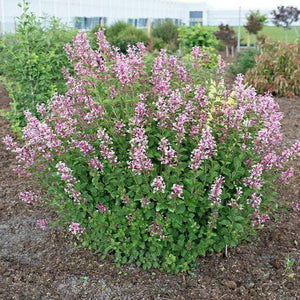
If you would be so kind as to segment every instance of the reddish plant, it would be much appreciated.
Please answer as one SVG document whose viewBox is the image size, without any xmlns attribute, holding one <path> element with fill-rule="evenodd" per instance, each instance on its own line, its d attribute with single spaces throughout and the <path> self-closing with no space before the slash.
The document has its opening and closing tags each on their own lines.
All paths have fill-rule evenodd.
<svg viewBox="0 0 300 300">
<path fill-rule="evenodd" d="M 237 44 L 237 39 L 235 35 L 235 33 L 232 27 L 230 27 L 227 23 L 226 25 L 222 24 L 221 24 L 217 27 L 219 27 L 219 30 L 216 32 L 214 34 L 218 40 L 222 41 L 226 46 L 236 46 Z"/>
<path fill-rule="evenodd" d="M 262 46 L 260 55 L 256 57 L 256 67 L 253 68 L 247 71 L 246 76 L 246 81 L 256 88 L 257 92 L 263 93 L 267 91 L 279 96 L 293 97 L 295 95 L 300 95 L 300 46 L 296 44 L 274 43 L 268 42 Z"/>
</svg>

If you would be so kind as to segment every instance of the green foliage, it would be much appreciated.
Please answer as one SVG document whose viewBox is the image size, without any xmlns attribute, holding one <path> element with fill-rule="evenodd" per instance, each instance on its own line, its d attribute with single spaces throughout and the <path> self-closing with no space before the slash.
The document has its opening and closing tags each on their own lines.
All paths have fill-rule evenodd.
<svg viewBox="0 0 300 300">
<path fill-rule="evenodd" d="M 182 47 L 190 48 L 196 46 L 200 46 L 213 47 L 217 45 L 217 42 L 212 30 L 211 31 L 208 27 L 198 26 L 187 26 L 189 27 L 184 27 L 178 28 L 179 32 L 179 40 L 181 44 Z"/>
<path fill-rule="evenodd" d="M 12 110 L 7 116 L 12 122 L 15 128 L 24 126 L 24 119 L 23 110 L 29 110 L 35 113 L 36 104 L 44 103 L 56 92 L 61 93 L 65 91 L 65 82 L 62 70 L 63 67 L 68 67 L 68 60 L 63 48 L 66 43 L 71 41 L 76 32 L 61 24 L 58 20 L 54 18 L 47 20 L 43 19 L 39 19 L 32 13 L 28 12 L 28 4 L 25 2 L 23 13 L 19 18 L 15 35 L 4 35 L 1 40 L 2 51 L 0 53 L 1 64 L 0 69 L 2 76 L 2 80 L 6 87 L 12 100 Z M 48 20 L 48 26 L 42 27 L 42 20 L 44 25 Z"/>
<path fill-rule="evenodd" d="M 238 53 L 237 62 L 231 65 L 230 68 L 231 73 L 235 75 L 240 74 L 246 74 L 247 70 L 252 68 L 256 65 L 255 56 L 259 54 L 259 51 L 255 49 L 251 48 L 249 48 L 245 50 Z"/>
<path fill-rule="evenodd" d="M 261 93 L 267 92 L 268 91 L 279 96 L 286 96 L 291 97 L 295 95 L 300 95 L 300 44 L 291 43 L 287 44 L 283 43 L 275 43 L 267 42 L 261 46 L 261 53 L 257 58 L 255 67 L 246 71 L 246 81 L 252 85 Z"/>
<path fill-rule="evenodd" d="M 289 254 L 286 258 L 286 262 L 285 263 L 286 270 L 291 270 L 295 264 L 296 260 L 295 262 L 295 259 L 290 258 Z"/>
<path fill-rule="evenodd" d="M 161 39 L 166 45 L 174 45 L 171 47 L 178 48 L 179 43 L 178 38 L 178 26 L 175 25 L 172 20 L 167 19 L 167 20 L 156 25 L 152 28 L 151 32 L 151 36 L 155 38 Z"/>
<path fill-rule="evenodd" d="M 197 257 L 235 245 L 255 233 L 255 228 L 266 220 L 273 194 L 273 180 L 281 176 L 281 170 L 277 170 L 279 155 L 274 158 L 278 144 L 281 148 L 280 121 L 281 115 L 276 104 L 270 96 L 257 97 L 254 90 L 244 87 L 242 77 L 238 77 L 232 90 L 226 89 L 222 76 L 222 63 L 218 69 L 209 65 L 209 53 L 205 54 L 200 47 L 194 47 L 191 54 L 182 60 L 163 51 L 155 58 L 153 54 L 145 56 L 145 49 L 132 47 L 128 54 L 120 55 L 108 45 L 103 32 L 98 32 L 99 48 L 96 52 L 89 48 L 86 33 L 80 32 L 68 52 L 72 58 L 72 66 L 76 71 L 66 94 L 53 97 L 48 106 L 41 114 L 41 121 L 26 113 L 27 125 L 24 136 L 24 148 L 16 150 L 18 162 L 22 171 L 30 172 L 38 181 L 42 191 L 48 192 L 44 200 L 57 210 L 62 222 L 71 228 L 75 224 L 80 230 L 75 232 L 76 242 L 105 256 L 112 255 L 118 265 L 132 262 L 146 269 L 153 267 L 175 272 L 186 271 L 196 265 Z M 216 74 L 216 80 L 203 77 L 207 68 L 212 68 Z M 266 156 L 266 152 L 275 159 L 274 165 Z M 164 184 L 161 190 L 156 182 L 159 178 Z M 14 143 L 7 137 L 5 141 L 13 147 Z"/>
<path fill-rule="evenodd" d="M 119 21 L 107 28 L 105 32 L 107 39 L 112 45 L 119 48 L 121 52 L 126 53 L 128 44 L 135 45 L 139 42 L 143 42 L 146 46 L 149 41 L 149 39 L 146 34 L 145 31 L 136 28 L 132 25 L 131 24 L 120 21 Z"/>
</svg>

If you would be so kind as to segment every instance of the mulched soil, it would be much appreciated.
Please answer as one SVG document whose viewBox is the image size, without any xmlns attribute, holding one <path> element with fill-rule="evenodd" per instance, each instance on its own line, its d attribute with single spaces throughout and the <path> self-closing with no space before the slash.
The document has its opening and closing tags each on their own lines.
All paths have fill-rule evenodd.
<svg viewBox="0 0 300 300">
<path fill-rule="evenodd" d="M 87 250 L 74 247 L 73 242 L 66 231 L 54 229 L 40 230 L 36 225 L 36 220 L 42 218 L 55 219 L 55 213 L 46 207 L 33 207 L 19 201 L 17 195 L 28 186 L 26 180 L 17 177 L 12 168 L 14 156 L 6 150 L 2 140 L 5 135 L 11 133 L 9 122 L 0 116 L 0 262 L 0 299 L 198 299 L 300 299 L 300 214 L 291 209 L 291 202 L 300 201 L 300 160 L 294 161 L 295 175 L 287 186 L 280 186 L 277 201 L 287 209 L 281 208 L 258 234 L 258 240 L 230 249 L 226 258 L 223 254 L 215 254 L 199 259 L 199 266 L 192 273 L 175 275 L 155 270 L 145 271 L 132 265 L 125 265 L 118 269 L 110 259 L 100 261 L 99 256 L 92 254 Z M 283 131 L 286 135 L 285 144 L 300 138 L 300 98 L 277 100 L 285 116 L 283 123 Z M 0 109 L 9 109 L 10 100 L 1 84 Z M 295 264 L 287 265 L 287 257 Z"/>
</svg>

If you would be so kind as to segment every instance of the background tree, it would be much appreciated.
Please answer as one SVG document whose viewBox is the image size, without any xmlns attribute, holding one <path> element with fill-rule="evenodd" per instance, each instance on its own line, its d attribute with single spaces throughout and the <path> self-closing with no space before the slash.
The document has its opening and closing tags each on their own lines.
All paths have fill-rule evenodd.
<svg viewBox="0 0 300 300">
<path fill-rule="evenodd" d="M 279 6 L 278 5 L 277 10 L 273 10 L 271 13 L 272 17 L 272 21 L 274 25 L 283 27 L 285 29 L 285 33 L 286 43 L 287 41 L 287 30 L 291 29 L 291 24 L 298 21 L 300 17 L 300 11 L 298 8 L 291 6 Z"/>
<path fill-rule="evenodd" d="M 263 26 L 267 20 L 267 16 L 262 14 L 260 14 L 259 10 L 255 11 L 250 11 L 250 13 L 247 17 L 247 24 L 245 25 L 244 26 L 247 31 L 248 36 L 247 37 L 247 45 L 249 48 L 250 44 L 250 35 L 252 34 L 257 35 L 258 32 L 262 30 Z"/>
<path fill-rule="evenodd" d="M 222 41 L 226 48 L 226 55 L 228 58 L 228 48 L 231 48 L 232 50 L 232 55 L 233 53 L 233 48 L 236 47 L 237 43 L 237 38 L 235 35 L 235 33 L 232 27 L 231 27 L 227 24 L 225 25 L 221 23 L 218 27 L 219 27 L 219 30 L 216 32 L 214 34 L 218 40 Z"/>
</svg>

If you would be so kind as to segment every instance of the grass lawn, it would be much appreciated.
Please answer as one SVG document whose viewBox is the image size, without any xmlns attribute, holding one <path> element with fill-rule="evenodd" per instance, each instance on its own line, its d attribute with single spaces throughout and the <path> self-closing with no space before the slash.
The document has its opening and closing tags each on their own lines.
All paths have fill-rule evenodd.
<svg viewBox="0 0 300 300">
<path fill-rule="evenodd" d="M 287 36 L 287 41 L 289 42 L 293 42 L 296 40 L 297 36 L 296 32 L 295 27 L 294 27 L 286 32 L 285 31 L 282 27 L 270 26 L 264 26 L 262 31 L 258 34 L 262 34 L 270 36 L 274 41 L 280 41 L 285 42 L 286 38 L 285 37 L 285 33 Z M 247 33 L 245 28 L 241 26 L 241 37 L 242 39 L 241 44 L 244 45 L 247 43 Z M 251 35 L 251 44 L 254 44 L 257 38 L 253 35 Z M 300 40 L 300 26 L 296 26 L 296 28 L 298 32 L 298 37 Z M 218 26 L 207 26 L 209 27 L 216 31 L 218 30 Z M 233 26 L 233 27 L 237 34 L 238 30 L 238 26 Z"/>
</svg>

